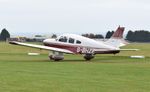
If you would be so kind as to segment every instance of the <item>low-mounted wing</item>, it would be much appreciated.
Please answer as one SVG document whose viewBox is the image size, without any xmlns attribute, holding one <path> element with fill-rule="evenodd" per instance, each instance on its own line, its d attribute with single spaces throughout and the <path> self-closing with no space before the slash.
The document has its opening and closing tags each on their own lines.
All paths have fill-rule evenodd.
<svg viewBox="0 0 150 92">
<path fill-rule="evenodd" d="M 63 49 L 52 47 L 45 46 L 32 44 L 24 43 L 19 42 L 15 41 L 10 41 L 9 43 L 11 44 L 23 46 L 35 48 L 47 50 L 61 52 L 71 54 L 72 54 L 74 53 L 68 50 L 64 49 Z"/>
</svg>

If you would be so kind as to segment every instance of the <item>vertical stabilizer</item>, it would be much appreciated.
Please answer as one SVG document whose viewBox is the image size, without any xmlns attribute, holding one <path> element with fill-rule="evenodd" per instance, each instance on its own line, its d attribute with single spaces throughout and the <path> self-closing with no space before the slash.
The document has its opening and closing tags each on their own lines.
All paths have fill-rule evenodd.
<svg viewBox="0 0 150 92">
<path fill-rule="evenodd" d="M 122 27 L 119 26 L 112 36 L 110 36 L 112 37 L 105 42 L 105 43 L 112 46 L 117 47 L 125 46 L 127 43 L 123 38 L 123 34 L 125 29 L 126 28 Z"/>
<path fill-rule="evenodd" d="M 112 36 L 111 38 L 116 38 L 120 39 L 123 38 L 124 29 L 126 28 L 122 27 L 119 26 Z"/>
</svg>

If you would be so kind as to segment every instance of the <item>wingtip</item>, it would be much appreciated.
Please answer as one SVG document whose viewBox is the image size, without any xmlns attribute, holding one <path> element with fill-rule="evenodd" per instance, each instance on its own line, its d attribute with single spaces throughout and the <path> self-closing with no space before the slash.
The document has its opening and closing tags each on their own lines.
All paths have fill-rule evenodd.
<svg viewBox="0 0 150 92">
<path fill-rule="evenodd" d="M 18 44 L 14 41 L 9 41 L 9 44 L 17 45 Z"/>
</svg>

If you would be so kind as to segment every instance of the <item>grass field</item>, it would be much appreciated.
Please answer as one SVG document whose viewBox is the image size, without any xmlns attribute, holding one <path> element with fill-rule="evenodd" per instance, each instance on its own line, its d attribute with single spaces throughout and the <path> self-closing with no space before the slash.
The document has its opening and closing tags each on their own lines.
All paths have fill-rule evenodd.
<svg viewBox="0 0 150 92">
<path fill-rule="evenodd" d="M 116 55 L 98 55 L 92 60 L 87 62 L 79 55 L 65 55 L 65 60 L 58 62 L 53 62 L 49 61 L 48 56 L 48 51 L 41 51 L 37 49 L 30 48 L 11 45 L 8 44 L 1 41 L 0 46 L 0 92 L 149 92 L 150 90 L 150 44 L 142 44 L 134 43 L 136 44 L 131 44 L 123 48 L 136 48 L 141 49 L 140 51 L 126 52 L 122 52 Z M 132 59 L 128 57 L 131 55 L 143 55 L 147 57 L 144 59 Z M 38 56 L 28 56 L 27 53 L 29 52 L 39 52 L 42 54 Z"/>
</svg>

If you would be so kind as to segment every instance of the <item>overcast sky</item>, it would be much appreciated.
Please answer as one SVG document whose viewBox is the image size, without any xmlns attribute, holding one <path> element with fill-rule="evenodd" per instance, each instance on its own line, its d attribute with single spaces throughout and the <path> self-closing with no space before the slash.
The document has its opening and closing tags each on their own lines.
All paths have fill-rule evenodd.
<svg viewBox="0 0 150 92">
<path fill-rule="evenodd" d="M 114 30 L 120 25 L 126 27 L 126 31 L 130 30 L 128 29 L 134 30 L 141 29 L 150 30 L 150 0 L 0 0 L 0 29 L 5 28 L 10 32 L 13 34 L 26 33 L 41 33 L 46 34 L 57 33 L 61 34 L 62 33 L 74 33 L 78 34 L 83 33 L 105 33 L 109 30 Z"/>
</svg>

